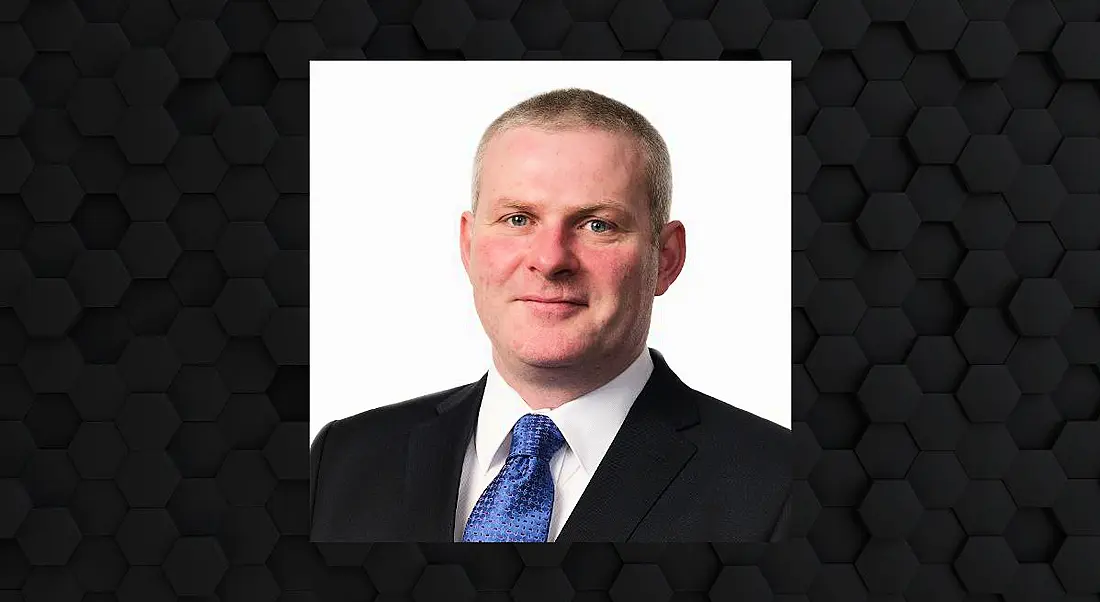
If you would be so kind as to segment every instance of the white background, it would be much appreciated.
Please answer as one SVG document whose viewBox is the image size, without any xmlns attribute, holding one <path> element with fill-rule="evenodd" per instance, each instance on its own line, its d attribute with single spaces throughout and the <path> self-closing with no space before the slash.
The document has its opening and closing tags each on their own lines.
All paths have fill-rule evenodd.
<svg viewBox="0 0 1100 602">
<path fill-rule="evenodd" d="M 328 421 L 479 380 L 490 363 L 490 346 L 477 317 L 459 251 L 459 217 L 468 208 L 472 159 L 481 133 L 502 111 L 535 94 L 563 87 L 585 87 L 623 102 L 646 116 L 667 141 L 673 166 L 672 218 L 686 224 L 687 257 L 683 272 L 665 295 L 656 298 L 648 345 L 661 351 L 671 367 L 688 386 L 790 428 L 791 263 L 790 62 L 411 62 L 313 61 L 310 74 L 310 438 Z"/>
</svg>

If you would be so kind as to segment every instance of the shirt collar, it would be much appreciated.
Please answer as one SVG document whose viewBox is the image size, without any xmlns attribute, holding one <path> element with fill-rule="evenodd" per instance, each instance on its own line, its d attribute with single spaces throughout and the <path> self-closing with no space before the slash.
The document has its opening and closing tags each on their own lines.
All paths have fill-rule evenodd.
<svg viewBox="0 0 1100 602">
<path fill-rule="evenodd" d="M 653 362 L 648 348 L 644 348 L 632 364 L 612 380 L 595 390 L 553 409 L 532 410 L 516 391 L 507 384 L 491 361 L 479 414 L 475 442 L 475 450 L 481 470 L 487 470 L 499 452 L 505 458 L 510 445 L 511 430 L 518 419 L 528 413 L 544 414 L 551 418 L 559 429 L 568 445 L 589 475 L 593 474 L 612 442 L 633 403 L 644 387 L 653 371 Z"/>
</svg>

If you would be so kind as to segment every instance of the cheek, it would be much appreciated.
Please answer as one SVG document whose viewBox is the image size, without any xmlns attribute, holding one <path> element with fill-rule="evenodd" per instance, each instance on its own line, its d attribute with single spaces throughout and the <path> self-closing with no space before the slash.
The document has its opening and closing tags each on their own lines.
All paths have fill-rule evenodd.
<svg viewBox="0 0 1100 602">
<path fill-rule="evenodd" d="M 482 239 L 472 250 L 475 279 L 484 292 L 506 281 L 513 270 L 518 256 L 513 244 L 509 240 L 493 239 Z"/>
<path fill-rule="evenodd" d="M 631 254 L 613 253 L 607 253 L 592 257 L 589 265 L 598 266 L 594 271 L 601 294 L 616 298 L 620 304 L 638 293 L 642 284 L 643 273 L 639 258 Z"/>
</svg>

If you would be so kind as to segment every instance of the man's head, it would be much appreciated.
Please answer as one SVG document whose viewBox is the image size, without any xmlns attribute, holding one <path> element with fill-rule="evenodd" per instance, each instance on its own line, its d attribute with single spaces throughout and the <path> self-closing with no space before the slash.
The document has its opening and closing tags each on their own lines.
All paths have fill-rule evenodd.
<svg viewBox="0 0 1100 602">
<path fill-rule="evenodd" d="M 461 253 L 474 293 L 475 307 L 497 355 L 504 361 L 546 368 L 619 364 L 641 352 L 647 339 L 654 296 L 663 294 L 677 277 L 685 259 L 684 225 L 668 221 L 671 193 L 671 175 L 667 147 L 659 134 L 644 117 L 619 102 L 590 91 L 567 89 L 536 96 L 511 108 L 490 125 L 479 143 L 474 166 L 472 210 L 463 214 L 461 224 Z"/>
</svg>

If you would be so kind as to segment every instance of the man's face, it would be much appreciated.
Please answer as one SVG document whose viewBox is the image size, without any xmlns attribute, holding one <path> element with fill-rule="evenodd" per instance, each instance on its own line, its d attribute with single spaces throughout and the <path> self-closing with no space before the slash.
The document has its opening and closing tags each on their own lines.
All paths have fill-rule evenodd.
<svg viewBox="0 0 1100 602">
<path fill-rule="evenodd" d="M 647 336 L 654 295 L 663 294 L 682 267 L 683 230 L 674 233 L 682 252 L 667 257 L 651 245 L 648 202 L 642 177 L 643 156 L 637 144 L 626 136 L 591 130 L 549 131 L 524 127 L 501 132 L 487 146 L 483 158 L 479 199 L 476 216 L 466 211 L 461 220 L 461 255 L 473 289 L 476 310 L 495 350 L 506 360 L 544 368 L 580 365 L 641 351 Z"/>
</svg>

